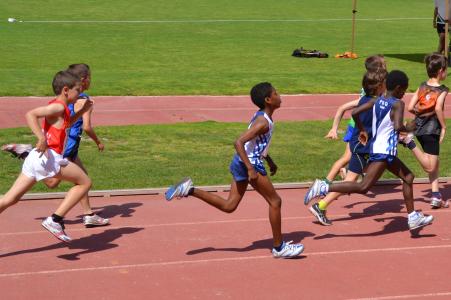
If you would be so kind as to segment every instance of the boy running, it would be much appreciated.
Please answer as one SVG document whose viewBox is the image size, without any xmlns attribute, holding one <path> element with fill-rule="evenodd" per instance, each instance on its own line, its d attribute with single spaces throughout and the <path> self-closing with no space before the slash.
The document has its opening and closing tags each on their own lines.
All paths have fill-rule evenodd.
<svg viewBox="0 0 451 300">
<path fill-rule="evenodd" d="M 362 182 L 344 182 L 331 185 L 324 181 L 317 179 L 304 197 L 304 203 L 307 204 L 313 199 L 320 196 L 326 196 L 329 192 L 350 193 L 357 193 L 366 194 L 367 192 L 381 176 L 386 169 L 387 169 L 403 181 L 403 194 L 408 214 L 408 226 L 410 230 L 418 228 L 432 223 L 433 216 L 425 216 L 420 212 L 414 210 L 413 185 L 414 175 L 397 156 L 398 132 L 403 131 L 411 132 L 414 128 L 414 124 L 410 122 L 407 126 L 403 124 L 404 103 L 400 100 L 403 97 L 408 86 L 408 77 L 403 71 L 393 71 L 388 74 L 386 82 L 387 94 L 378 98 L 374 104 L 370 102 L 356 108 L 353 112 L 353 117 L 360 132 L 359 137 L 360 142 L 364 145 L 370 142 L 370 156 L 366 174 Z M 361 113 L 371 109 L 373 110 L 372 132 L 373 138 L 368 141 L 368 135 L 360 118 Z"/>
<path fill-rule="evenodd" d="M 66 71 L 60 71 L 55 76 L 52 83 L 56 98 L 47 105 L 33 109 L 26 114 L 27 123 L 38 139 L 36 146 L 29 154 L 25 160 L 20 174 L 13 185 L 0 200 L 0 213 L 9 207 L 17 203 L 23 195 L 33 187 L 36 182 L 46 178 L 54 177 L 75 184 L 67 193 L 65 198 L 53 214 L 42 222 L 42 226 L 62 241 L 68 242 L 72 239 L 65 234 L 63 218 L 67 213 L 89 190 L 91 186 L 91 179 L 76 165 L 63 158 L 63 152 L 66 136 L 66 131 L 74 121 L 91 108 L 93 101 L 87 100 L 75 115 L 71 116 L 67 105 L 76 101 L 81 91 L 81 84 L 79 78 Z M 44 118 L 42 129 L 39 123 L 39 118 Z"/>
<path fill-rule="evenodd" d="M 174 198 L 193 196 L 200 199 L 226 213 L 231 213 L 236 210 L 245 193 L 249 182 L 253 187 L 266 200 L 269 206 L 269 218 L 273 235 L 273 246 L 272 253 L 274 257 L 288 258 L 297 256 L 303 252 L 304 246 L 300 244 L 294 244 L 282 241 L 281 224 L 281 200 L 268 176 L 263 163 L 263 158 L 267 161 L 272 176 L 277 172 L 277 166 L 268 154 L 274 124 L 272 118 L 273 112 L 281 106 L 280 96 L 270 83 L 264 82 L 253 87 L 250 94 L 252 101 L 260 110 L 255 113 L 247 129 L 235 142 L 236 153 L 233 158 L 230 167 L 233 178 L 228 199 L 224 199 L 217 195 L 193 187 L 193 183 L 190 178 L 186 178 L 169 188 L 165 194 L 168 201 Z"/>
</svg>

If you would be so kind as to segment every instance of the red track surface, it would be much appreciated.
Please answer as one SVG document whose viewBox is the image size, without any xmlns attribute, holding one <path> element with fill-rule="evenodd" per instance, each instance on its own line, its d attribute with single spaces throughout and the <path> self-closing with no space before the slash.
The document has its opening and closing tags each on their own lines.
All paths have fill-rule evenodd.
<svg viewBox="0 0 451 300">
<path fill-rule="evenodd" d="M 93 205 L 103 211 L 103 216 L 111 218 L 112 225 L 104 228 L 85 229 L 77 216 L 81 209 L 77 206 L 67 217 L 67 231 L 75 240 L 69 244 L 60 243 L 40 227 L 40 221 L 54 210 L 60 200 L 46 200 L 24 201 L 2 213 L 0 220 L 0 281 L 1 299 L 162 299 L 278 299 L 285 298 L 300 299 L 450 299 L 451 208 L 431 211 L 425 199 L 429 186 L 417 184 L 415 188 L 416 207 L 436 217 L 434 224 L 412 234 L 407 230 L 406 217 L 400 187 L 379 186 L 366 196 L 357 195 L 345 196 L 329 209 L 329 216 L 334 222 L 334 226 L 326 227 L 316 224 L 301 200 L 306 190 L 279 190 L 283 200 L 283 230 L 286 239 L 304 243 L 306 248 L 302 258 L 291 260 L 273 259 L 270 254 L 271 237 L 266 204 L 255 192 L 248 192 L 239 209 L 232 215 L 224 214 L 194 198 L 166 203 L 161 196 L 135 196 L 92 199 Z M 94 119 L 96 125 L 114 125 L 213 120 L 222 121 L 247 121 L 255 109 L 247 97 L 147 97 L 143 99 L 127 97 L 118 98 L 96 97 L 96 111 Z M 356 97 L 348 95 L 330 96 L 283 96 L 283 109 L 277 111 L 276 120 L 331 119 L 338 105 Z M 47 99 L 28 98 L 24 100 L 1 98 L 0 103 L 0 128 L 24 126 L 23 113 L 33 107 L 45 104 Z M 451 197 L 448 183 L 443 189 L 446 199 Z"/>
<path fill-rule="evenodd" d="M 223 122 L 248 122 L 250 117 L 256 108 L 247 96 L 179 96 L 175 97 L 167 96 L 143 97 L 112 97 L 101 96 L 92 98 L 96 101 L 93 121 L 94 125 L 123 125 L 203 121 L 212 120 Z M 357 95 L 342 94 L 344 95 L 288 95 L 282 96 L 282 106 L 276 113 L 275 117 L 276 121 L 325 120 L 333 118 L 339 105 L 357 98 Z M 50 98 L 40 97 L 0 97 L 0 128 L 27 126 L 24 116 L 27 111 L 35 107 L 46 104 Z M 446 117 L 451 117 L 451 106 L 445 109 Z M 410 99 L 411 95 L 407 95 L 404 99 Z"/>
<path fill-rule="evenodd" d="M 194 198 L 167 203 L 162 196 L 146 196 L 94 198 L 92 203 L 103 211 L 103 215 L 112 218 L 112 226 L 85 230 L 76 214 L 81 210 L 77 206 L 68 217 L 67 232 L 76 240 L 69 244 L 60 243 L 40 227 L 40 220 L 53 211 L 59 200 L 24 201 L 4 212 L 0 219 L 0 285 L 2 299 L 53 299 L 63 297 L 73 299 L 206 299 L 218 298 L 233 299 L 280 299 L 287 297 L 298 299 L 400 299 L 411 298 L 431 299 L 451 297 L 449 278 L 451 266 L 451 209 L 431 211 L 423 198 L 427 185 L 415 185 L 416 206 L 436 217 L 434 224 L 419 231 L 412 237 L 407 229 L 406 218 L 400 187 L 379 186 L 366 196 L 345 196 L 329 209 L 334 225 L 327 228 L 314 223 L 312 217 L 301 202 L 305 190 L 280 190 L 283 200 L 283 229 L 286 239 L 306 244 L 304 256 L 293 260 L 273 259 L 270 254 L 271 240 L 270 228 L 267 218 L 267 204 L 254 192 L 249 192 L 236 212 L 230 215 L 224 214 Z"/>
</svg>

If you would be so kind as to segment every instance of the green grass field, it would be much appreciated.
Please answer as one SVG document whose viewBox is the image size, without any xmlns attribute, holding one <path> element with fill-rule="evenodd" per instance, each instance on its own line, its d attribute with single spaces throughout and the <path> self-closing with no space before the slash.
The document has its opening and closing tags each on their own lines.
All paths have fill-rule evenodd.
<svg viewBox="0 0 451 300">
<path fill-rule="evenodd" d="M 437 36 L 432 26 L 433 1 L 415 0 L 393 0 L 359 1 L 357 18 L 366 20 L 357 21 L 356 51 L 362 58 L 357 60 L 321 59 L 299 59 L 290 56 L 293 50 L 300 46 L 319 49 L 332 55 L 350 50 L 352 0 L 299 0 L 248 0 L 244 1 L 208 0 L 154 0 L 150 2 L 144 0 L 122 1 L 117 0 L 81 1 L 55 0 L 1 0 L 0 5 L 0 95 L 51 95 L 50 83 L 54 74 L 71 63 L 86 62 L 93 68 L 93 85 L 90 93 L 94 95 L 148 95 L 247 94 L 250 87 L 257 82 L 270 81 L 283 93 L 329 93 L 358 91 L 363 73 L 363 58 L 372 54 L 381 53 L 386 55 L 389 69 L 402 69 L 411 77 L 411 91 L 426 77 L 422 61 L 424 54 L 437 50 Z M 113 23 L 109 22 L 65 23 L 40 23 L 28 21 L 84 21 L 163 21 L 151 23 Z M 15 17 L 24 23 L 7 23 L 7 17 Z M 398 18 L 414 18 L 405 21 Z"/>
<path fill-rule="evenodd" d="M 228 167 L 234 151 L 233 143 L 239 134 L 246 129 L 247 124 L 235 123 L 202 122 L 186 124 L 107 127 L 97 127 L 97 132 L 104 140 L 106 147 L 105 153 L 99 153 L 94 143 L 89 140 L 83 140 L 80 149 L 80 156 L 94 181 L 93 189 L 111 189 L 165 187 L 185 176 L 192 176 L 196 185 L 230 184 L 231 178 Z M 312 122 L 278 122 L 271 146 L 271 155 L 279 168 L 278 174 L 272 178 L 274 182 L 291 182 L 308 181 L 325 176 L 333 163 L 343 153 L 345 144 L 340 140 L 332 141 L 320 138 L 328 132 L 331 121 L 314 121 Z M 22 162 L 9 157 L 7 153 L 0 153 L 2 168 L 0 179 L 0 194 L 4 193 L 11 185 L 20 171 Z M 15 141 L 21 143 L 36 142 L 28 127 L 19 129 L 3 129 L 0 138 L 0 144 Z M 441 150 L 441 176 L 451 176 L 451 163 L 449 154 L 451 147 L 451 140 L 446 138 Z M 426 175 L 410 153 L 400 146 L 399 150 L 401 159 L 413 170 L 417 177 L 425 177 Z M 37 184 L 33 191 L 48 191 L 43 184 Z M 66 191 L 69 185 L 62 185 L 58 191 Z M 340 127 L 345 128 L 345 123 Z"/>
</svg>

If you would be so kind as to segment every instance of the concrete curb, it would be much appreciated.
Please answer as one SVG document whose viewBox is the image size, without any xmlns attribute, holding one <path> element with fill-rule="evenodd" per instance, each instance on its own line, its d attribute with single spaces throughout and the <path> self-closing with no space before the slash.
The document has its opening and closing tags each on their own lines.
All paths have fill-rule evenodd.
<svg viewBox="0 0 451 300">
<path fill-rule="evenodd" d="M 108 197 L 123 196 L 146 195 L 162 195 L 168 188 L 149 188 L 147 189 L 132 189 L 110 190 L 97 190 L 88 192 L 90 197 Z M 63 199 L 67 192 L 56 192 L 54 193 L 30 193 L 23 196 L 21 200 L 32 200 L 55 199 Z M 274 187 L 278 190 L 287 189 L 307 189 L 313 182 L 298 182 L 296 183 L 274 183 Z M 211 192 L 226 192 L 230 190 L 230 185 L 219 185 L 217 186 L 196 186 L 199 188 Z M 401 184 L 401 180 L 397 179 L 385 179 L 377 182 L 376 185 L 397 185 Z M 414 180 L 414 184 L 425 184 L 429 183 L 429 178 L 419 178 Z M 441 177 L 439 180 L 440 183 L 446 183 L 451 182 L 451 177 Z M 249 185 L 247 190 L 253 190 L 253 188 Z"/>
</svg>

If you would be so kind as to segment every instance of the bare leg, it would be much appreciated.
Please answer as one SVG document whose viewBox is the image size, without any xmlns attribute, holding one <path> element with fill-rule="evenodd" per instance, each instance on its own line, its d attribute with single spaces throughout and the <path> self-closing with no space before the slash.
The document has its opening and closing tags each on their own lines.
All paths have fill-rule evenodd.
<svg viewBox="0 0 451 300">
<path fill-rule="evenodd" d="M 280 197 L 275 190 L 273 185 L 268 176 L 264 176 L 259 173 L 256 180 L 251 182 L 251 184 L 257 192 L 263 196 L 269 205 L 269 218 L 272 230 L 273 236 L 273 246 L 277 247 L 281 245 L 283 241 L 282 239 L 281 224 L 281 206 L 282 202 Z"/>
<path fill-rule="evenodd" d="M 66 166 L 62 166 L 60 171 L 55 177 L 61 180 L 64 180 L 76 184 L 67 192 L 66 196 L 58 208 L 54 213 L 60 216 L 64 217 L 67 213 L 76 203 L 80 201 L 83 196 L 88 192 L 91 186 L 91 180 L 83 170 L 75 164 L 71 162 Z"/>
<path fill-rule="evenodd" d="M 362 182 L 356 183 L 358 182 L 346 182 L 331 184 L 329 188 L 329 192 L 350 193 L 356 193 L 365 194 L 374 184 L 382 175 L 384 171 L 387 167 L 387 161 L 376 161 L 369 164 L 367 169 L 367 173 Z"/>
<path fill-rule="evenodd" d="M 438 49 L 438 53 L 442 53 L 443 54 L 445 47 L 445 34 L 444 32 L 442 33 L 437 34 L 439 35 L 439 42 Z"/>
<path fill-rule="evenodd" d="M 89 200 L 89 197 L 87 192 L 82 198 L 80 201 L 80 205 L 82 206 L 83 214 L 88 215 L 93 213 Z M 85 173 L 86 174 L 88 174 L 87 171 L 81 161 L 78 156 L 77 156 L 73 162 L 81 168 Z"/>
<path fill-rule="evenodd" d="M 47 178 L 43 180 L 43 182 L 48 188 L 52 189 L 57 187 L 61 181 L 62 180 L 60 180 L 56 178 Z"/>
<path fill-rule="evenodd" d="M 337 175 L 340 171 L 341 168 L 346 166 L 349 162 L 351 158 L 351 154 L 349 143 L 347 143 L 346 146 L 345 151 L 341 157 L 334 163 L 326 178 L 330 181 L 333 181 Z"/>
<path fill-rule="evenodd" d="M 413 154 L 422 167 L 424 171 L 428 173 L 429 178 L 431 185 L 432 192 L 438 192 L 439 190 L 438 180 L 439 172 L 439 157 L 436 155 L 429 154 L 422 151 L 417 147 L 411 150 Z"/>
<path fill-rule="evenodd" d="M 388 165 L 387 169 L 403 181 L 403 195 L 406 206 L 407 212 L 410 213 L 414 211 L 413 186 L 414 175 L 403 162 L 396 157 L 392 163 Z"/>
<path fill-rule="evenodd" d="M 327 206 L 335 200 L 339 198 L 339 197 L 344 194 L 337 192 L 331 192 L 327 194 L 325 198 L 321 199 L 327 204 Z M 346 182 L 356 182 L 360 175 L 351 171 L 348 171 L 344 180 Z"/>
<path fill-rule="evenodd" d="M 0 214 L 7 208 L 17 203 L 24 194 L 31 189 L 36 182 L 36 180 L 25 175 L 21 173 L 16 180 L 10 189 L 3 196 L 0 200 Z"/>
<path fill-rule="evenodd" d="M 194 187 L 193 193 L 190 195 L 202 200 L 207 203 L 226 213 L 231 213 L 235 211 L 244 195 L 246 191 L 248 184 L 248 180 L 244 181 L 238 181 L 240 182 L 233 181 L 231 185 L 231 189 L 227 199 L 225 199 L 216 194 L 210 193 Z"/>
</svg>

